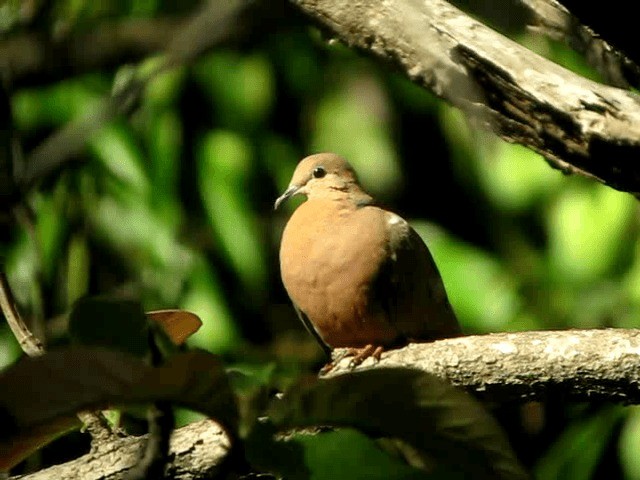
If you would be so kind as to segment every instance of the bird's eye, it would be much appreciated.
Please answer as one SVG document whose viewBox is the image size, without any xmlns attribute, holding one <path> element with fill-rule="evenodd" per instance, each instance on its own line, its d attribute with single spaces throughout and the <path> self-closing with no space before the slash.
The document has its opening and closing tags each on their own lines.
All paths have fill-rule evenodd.
<svg viewBox="0 0 640 480">
<path fill-rule="evenodd" d="M 321 178 L 325 176 L 326 174 L 326 172 L 324 168 L 320 166 L 316 167 L 315 167 L 312 173 L 312 174 L 314 178 Z"/>
</svg>

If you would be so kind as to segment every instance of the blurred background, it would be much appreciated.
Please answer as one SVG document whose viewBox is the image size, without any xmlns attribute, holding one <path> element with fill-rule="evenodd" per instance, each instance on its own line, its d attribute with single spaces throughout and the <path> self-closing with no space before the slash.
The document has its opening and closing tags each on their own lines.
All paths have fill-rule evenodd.
<svg viewBox="0 0 640 480">
<path fill-rule="evenodd" d="M 275 213 L 272 202 L 284 190 L 299 158 L 315 152 L 335 151 L 351 161 L 365 186 L 380 202 L 409 219 L 428 244 L 442 273 L 452 304 L 466 333 L 569 328 L 635 327 L 640 316 L 640 264 L 638 204 L 633 197 L 583 178 L 565 177 L 528 149 L 502 142 L 493 135 L 475 128 L 458 112 L 379 63 L 347 49 L 296 16 L 283 28 L 274 28 L 200 52 L 192 62 L 165 71 L 149 80 L 132 110 L 100 125 L 66 167 L 55 171 L 27 195 L 19 226 L 6 234 L 0 252 L 21 311 L 48 347 L 67 343 L 65 314 L 79 297 L 94 294 L 123 294 L 139 296 L 147 310 L 176 307 L 196 312 L 205 323 L 189 344 L 223 355 L 233 368 L 269 377 L 291 378 L 316 371 L 324 361 L 320 350 L 297 319 L 280 281 L 277 255 L 281 232 L 296 202 Z M 58 41 L 112 27 L 115 50 L 119 28 L 133 39 L 121 57 L 89 66 L 58 63 L 55 55 L 45 60 L 42 74 L 14 75 L 7 90 L 15 133 L 27 160 L 48 137 L 68 123 L 92 118 L 124 74 L 151 68 L 160 60 L 151 33 L 165 32 L 199 8 L 199 2 L 162 0 L 0 1 L 0 62 L 6 77 L 16 65 L 1 59 L 13 42 L 35 34 Z M 507 405 L 497 411 L 521 459 L 542 479 L 640 478 L 640 409 L 600 404 L 576 405 L 557 397 L 530 411 Z M 560 45 L 526 33 L 514 12 L 483 1 L 487 22 L 535 51 L 590 78 L 596 78 L 576 54 Z M 71 435 L 55 442 L 19 468 L 23 471 L 76 457 L 89 447 L 85 439 Z M 0 326 L 0 369 L 14 362 L 22 353 L 4 321 Z M 179 423 L 191 421 L 195 415 L 180 412 Z M 90 52 L 96 45 L 75 45 Z"/>
</svg>

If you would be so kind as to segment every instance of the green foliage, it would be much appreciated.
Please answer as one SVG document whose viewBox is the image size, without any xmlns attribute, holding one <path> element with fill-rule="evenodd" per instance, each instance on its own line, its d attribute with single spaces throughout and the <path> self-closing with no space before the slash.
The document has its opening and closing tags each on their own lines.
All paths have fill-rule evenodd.
<svg viewBox="0 0 640 480">
<path fill-rule="evenodd" d="M 536 478 L 542 480 L 563 478 L 570 480 L 581 480 L 593 478 L 595 470 L 615 427 L 624 412 L 619 408 L 608 407 L 603 409 L 600 415 L 577 422 L 570 426 L 560 437 L 541 460 L 536 469 Z"/>
<path fill-rule="evenodd" d="M 407 442 L 422 452 L 432 455 L 436 462 L 444 464 L 447 468 L 475 478 L 527 479 L 527 475 L 519 464 L 495 420 L 467 394 L 431 375 L 408 369 L 378 369 L 344 375 L 312 383 L 304 382 L 293 387 L 285 396 L 283 402 L 274 404 L 269 416 L 276 425 L 289 428 L 322 425 L 357 428 L 372 435 L 391 436 Z M 458 461 L 464 457 L 466 462 Z"/>
<path fill-rule="evenodd" d="M 268 405 L 271 389 L 283 390 L 313 368 L 318 357 L 299 355 L 304 350 L 319 351 L 294 320 L 279 279 L 277 252 L 283 223 L 294 205 L 274 215 L 273 200 L 287 185 L 298 158 L 319 150 L 334 150 L 351 160 L 368 190 L 398 211 L 410 213 L 412 222 L 432 250 L 452 302 L 466 332 L 559 328 L 637 327 L 640 314 L 640 255 L 638 208 L 634 198 L 585 179 L 564 177 L 531 150 L 505 143 L 467 123 L 463 115 L 408 81 L 341 45 L 328 44 L 316 31 L 292 28 L 241 48 L 216 48 L 187 65 L 167 70 L 150 80 L 131 116 L 107 122 L 91 138 L 72 166 L 54 174 L 25 197 L 28 212 L 0 252 L 21 311 L 51 346 L 77 341 L 145 356 L 148 351 L 146 310 L 175 307 L 192 311 L 204 321 L 201 330 L 187 342 L 210 352 L 223 354 L 242 416 L 241 432 L 259 449 L 254 455 L 296 478 L 331 478 L 341 472 L 350 478 L 413 478 L 424 474 L 382 450 L 379 443 L 351 427 L 368 427 L 372 416 L 382 423 L 374 427 L 387 432 L 390 417 L 370 415 L 372 409 L 336 402 L 318 405 L 329 409 L 311 423 L 344 413 L 343 429 L 315 435 L 297 435 L 287 443 L 274 437 L 279 427 L 254 423 Z M 65 68 L 62 80 L 36 79 L 10 92 L 13 121 L 27 158 L 54 131 L 97 110 L 119 82 L 154 72 L 164 58 L 155 52 L 138 63 L 81 73 Z M 592 478 L 614 442 L 619 448 L 618 464 L 628 479 L 639 478 L 637 412 L 633 409 L 601 409 L 583 413 L 561 406 L 566 418 L 556 432 L 537 439 L 544 444 L 534 462 L 539 478 Z M 33 32 L 64 39 L 67 33 L 92 31 L 107 21 L 190 15 L 199 2 L 58 0 L 50 3 L 52 10 L 33 24 L 25 23 L 20 3 L 10 0 L 0 6 L 0 32 L 7 36 Z M 570 50 L 530 35 L 518 35 L 518 40 L 553 60 L 593 79 L 594 73 Z M 0 326 L 0 367 L 9 369 L 21 353 L 7 327 Z M 114 303 L 110 300 L 79 300 L 87 295 L 134 294 L 141 305 Z M 403 413 L 418 405 L 391 395 Z M 416 424 L 404 425 L 400 438 L 418 432 Z M 108 365 L 96 358 L 96 379 Z M 375 394 L 362 386 L 356 399 Z M 440 192 L 427 198 L 426 184 Z M 425 172 L 418 181 L 410 176 L 420 169 Z M 463 209 L 449 209 L 452 197 Z M 145 400 L 158 399 L 149 389 Z M 287 347 L 281 339 L 294 335 Z M 405 393 L 410 384 L 393 389 Z M 183 410 L 182 419 L 195 418 Z M 122 369 L 130 364 L 117 358 Z M 623 425 L 620 437 L 614 426 Z"/>
</svg>

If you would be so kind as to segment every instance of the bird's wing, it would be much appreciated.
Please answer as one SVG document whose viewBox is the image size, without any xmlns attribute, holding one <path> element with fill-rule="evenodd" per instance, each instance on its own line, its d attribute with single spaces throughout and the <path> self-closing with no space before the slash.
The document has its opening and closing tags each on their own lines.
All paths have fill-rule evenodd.
<svg viewBox="0 0 640 480">
<path fill-rule="evenodd" d="M 318 332 L 313 324 L 308 317 L 296 304 L 292 302 L 295 310 L 298 316 L 303 324 L 307 330 L 317 341 L 325 353 L 330 359 L 331 356 L 331 348 L 327 345 Z"/>
<path fill-rule="evenodd" d="M 390 212 L 384 211 L 384 218 L 388 226 L 388 247 L 387 258 L 381 267 L 375 282 L 376 295 L 380 300 L 382 308 L 387 311 L 390 320 L 404 338 L 411 340 L 432 340 L 460 335 L 461 331 L 454 312 L 450 304 L 438 269 L 427 247 L 415 230 L 402 218 Z"/>
</svg>

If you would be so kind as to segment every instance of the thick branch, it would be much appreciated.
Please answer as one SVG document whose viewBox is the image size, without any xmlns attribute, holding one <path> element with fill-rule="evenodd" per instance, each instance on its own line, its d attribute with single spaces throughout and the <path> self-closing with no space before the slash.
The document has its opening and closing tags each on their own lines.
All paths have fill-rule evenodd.
<svg viewBox="0 0 640 480">
<path fill-rule="evenodd" d="M 508 141 L 523 144 L 542 154 L 557 168 L 569 173 L 578 173 L 595 178 L 620 190 L 639 193 L 640 188 L 640 100 L 636 94 L 595 83 L 568 71 L 504 37 L 442 0 L 361 0 L 350 2 L 336 2 L 332 0 L 292 0 L 302 11 L 346 43 L 394 63 L 410 78 L 461 109 Z"/>
<path fill-rule="evenodd" d="M 638 86 L 640 79 L 640 70 L 638 66 L 618 50 L 601 38 L 587 26 L 583 25 L 561 4 L 555 0 L 519 0 L 529 10 L 533 18 L 532 30 L 540 32 L 552 39 L 563 42 L 585 57 L 586 61 L 600 73 L 608 84 L 622 88 L 627 88 L 631 85 Z"/>
<path fill-rule="evenodd" d="M 372 359 L 367 360 L 355 370 L 386 367 L 410 367 L 431 373 L 467 389 L 482 398 L 495 402 L 536 399 L 550 397 L 576 401 L 604 400 L 622 403 L 640 403 L 640 329 L 594 329 L 590 330 L 537 331 L 470 336 L 412 345 L 384 353 L 378 364 Z M 220 470 L 222 461 L 229 451 L 229 440 L 215 422 L 206 420 L 178 429 L 173 433 L 168 468 L 171 478 L 189 479 L 210 478 Z M 96 451 L 65 464 L 56 466 L 22 478 L 26 480 L 81 478 L 88 480 L 103 478 L 109 480 L 123 477 L 124 473 L 136 464 L 145 446 L 143 438 L 128 437 L 104 444 Z M 349 358 L 343 358 L 328 376 L 340 375 L 352 371 Z M 344 351 L 336 350 L 334 356 L 339 357 Z"/>
<path fill-rule="evenodd" d="M 640 329 L 592 329 L 590 330 L 536 331 L 513 333 L 503 333 L 455 338 L 430 343 L 416 344 L 384 353 L 379 363 L 374 366 L 374 359 L 369 359 L 355 369 L 405 366 L 419 369 L 436 375 L 473 392 L 482 398 L 496 402 L 561 396 L 569 400 L 582 401 L 604 400 L 628 404 L 640 404 Z M 350 360 L 345 357 L 329 375 L 348 373 Z"/>
<path fill-rule="evenodd" d="M 169 461 L 166 471 L 168 478 L 187 480 L 196 479 L 213 478 L 220 470 L 222 462 L 230 448 L 229 440 L 219 426 L 210 420 L 203 420 L 176 430 L 171 437 Z M 123 438 L 103 445 L 96 451 L 64 464 L 54 466 L 26 476 L 13 477 L 14 480 L 42 480 L 54 478 L 58 480 L 74 479 L 93 480 L 113 480 L 123 478 L 128 470 L 137 464 L 145 448 L 146 436 Z"/>
</svg>

